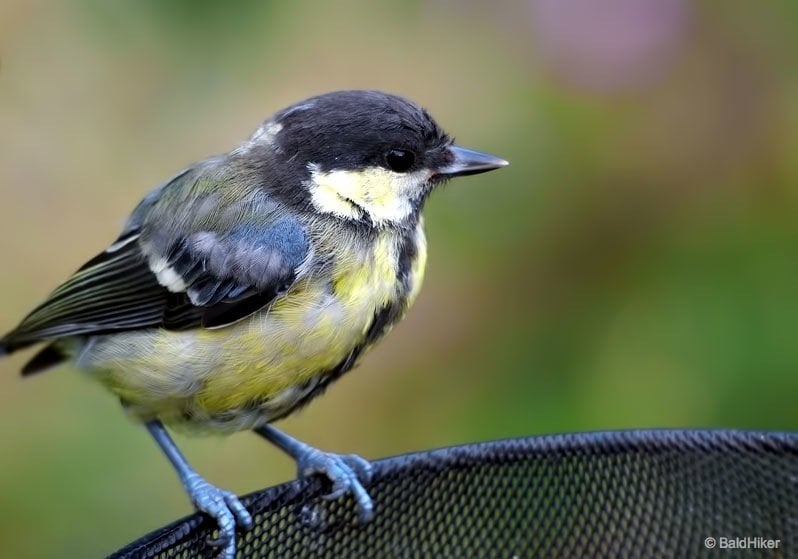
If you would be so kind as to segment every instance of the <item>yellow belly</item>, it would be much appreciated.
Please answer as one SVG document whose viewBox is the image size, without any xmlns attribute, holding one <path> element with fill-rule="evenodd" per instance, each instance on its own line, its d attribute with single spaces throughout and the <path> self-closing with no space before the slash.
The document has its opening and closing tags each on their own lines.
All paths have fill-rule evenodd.
<svg viewBox="0 0 798 559">
<path fill-rule="evenodd" d="M 214 330 L 169 331 L 160 329 L 96 337 L 75 357 L 79 366 L 97 375 L 100 380 L 124 401 L 133 415 L 142 420 L 158 418 L 170 425 L 188 424 L 195 428 L 225 431 L 248 429 L 285 414 L 317 387 L 324 374 L 340 364 L 363 339 L 377 311 L 398 298 L 395 252 L 378 244 L 366 260 L 343 259 L 328 277 L 303 279 L 270 307 L 228 327 Z M 423 257 L 413 271 L 413 293 L 417 291 L 423 272 Z"/>
</svg>

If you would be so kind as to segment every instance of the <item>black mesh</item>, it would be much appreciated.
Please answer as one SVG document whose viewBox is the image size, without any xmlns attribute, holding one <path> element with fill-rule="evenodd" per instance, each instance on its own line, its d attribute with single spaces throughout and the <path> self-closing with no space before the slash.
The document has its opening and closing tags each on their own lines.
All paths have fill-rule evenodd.
<svg viewBox="0 0 798 559">
<path fill-rule="evenodd" d="M 255 528 L 239 537 L 239 557 L 282 558 L 516 558 L 641 557 L 645 558 L 740 557 L 798 557 L 798 435 L 733 431 L 658 431 L 654 430 L 547 436 L 469 445 L 375 461 L 375 476 L 369 490 L 376 504 L 376 516 L 369 525 L 357 525 L 353 500 L 324 501 L 321 497 L 326 489 L 319 480 L 295 481 L 254 493 L 243 499 L 254 516 Z M 205 541 L 214 535 L 214 522 L 195 514 L 155 532 L 114 554 L 113 558 L 168 558 L 213 557 Z"/>
</svg>

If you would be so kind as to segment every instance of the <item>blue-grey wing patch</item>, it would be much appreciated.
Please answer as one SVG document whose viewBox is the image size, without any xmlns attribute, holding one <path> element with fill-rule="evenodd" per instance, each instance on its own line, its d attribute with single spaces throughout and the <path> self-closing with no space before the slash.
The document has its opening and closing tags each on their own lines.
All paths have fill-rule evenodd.
<svg viewBox="0 0 798 559">
<path fill-rule="evenodd" d="M 201 325 L 207 328 L 224 326 L 241 319 L 265 306 L 293 283 L 297 269 L 308 254 L 308 241 L 302 225 L 294 217 L 286 216 L 260 226 L 239 225 L 227 232 L 196 232 L 173 244 L 165 258 L 151 257 L 151 266 L 161 284 L 171 291 L 185 294 L 191 306 L 202 308 Z M 185 308 L 177 308 L 168 313 L 165 321 L 167 326 L 182 327 L 185 320 Z"/>
</svg>

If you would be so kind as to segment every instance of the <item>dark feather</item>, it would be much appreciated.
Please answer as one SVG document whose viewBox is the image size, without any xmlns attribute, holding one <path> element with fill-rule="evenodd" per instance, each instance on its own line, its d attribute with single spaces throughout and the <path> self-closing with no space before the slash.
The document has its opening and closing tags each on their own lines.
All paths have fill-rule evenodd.
<svg viewBox="0 0 798 559">
<path fill-rule="evenodd" d="M 258 293 L 258 294 L 233 302 L 220 302 L 210 307 L 203 313 L 201 326 L 209 329 L 222 327 L 236 322 L 267 306 L 274 298 L 273 293 Z"/>
<path fill-rule="evenodd" d="M 169 330 L 187 330 L 201 325 L 203 315 L 206 311 L 206 309 L 194 305 L 185 293 L 169 293 L 167 297 L 167 301 L 162 320 L 161 326 Z"/>
<path fill-rule="evenodd" d="M 104 253 L 91 260 L 92 266 L 84 266 L 73 276 L 53 292 L 51 296 L 29 314 L 16 329 L 5 337 L 12 345 L 19 347 L 44 340 L 84 334 L 96 334 L 157 325 L 161 319 L 165 298 L 165 290 L 149 270 L 144 258 L 135 242 L 131 242 L 115 253 Z"/>
<path fill-rule="evenodd" d="M 33 358 L 26 363 L 22 370 L 22 375 L 27 376 L 41 372 L 46 370 L 61 363 L 69 357 L 64 354 L 53 344 L 47 346 L 36 354 Z"/>
</svg>

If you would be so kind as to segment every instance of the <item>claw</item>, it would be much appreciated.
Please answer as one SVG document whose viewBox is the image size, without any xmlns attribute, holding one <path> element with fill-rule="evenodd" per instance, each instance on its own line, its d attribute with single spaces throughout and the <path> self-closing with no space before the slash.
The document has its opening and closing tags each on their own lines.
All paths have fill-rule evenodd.
<svg viewBox="0 0 798 559">
<path fill-rule="evenodd" d="M 372 467 L 370 463 L 361 457 L 353 454 L 349 455 L 341 455 L 325 452 L 315 449 L 311 449 L 298 460 L 298 469 L 300 477 L 306 477 L 316 474 L 321 474 L 328 478 L 332 485 L 332 491 L 323 498 L 327 500 L 337 499 L 348 493 L 352 494 L 358 505 L 358 516 L 361 523 L 368 523 L 374 517 L 374 506 L 371 498 L 364 486 L 370 483 L 372 475 Z"/>
<path fill-rule="evenodd" d="M 370 484 L 372 475 L 372 465 L 358 455 L 339 455 L 321 451 L 287 435 L 268 423 L 255 428 L 255 432 L 280 448 L 296 461 L 300 478 L 316 474 L 321 474 L 328 478 L 332 485 L 332 490 L 325 498 L 336 499 L 350 492 L 358 504 L 358 513 L 361 523 L 369 522 L 374 517 L 374 504 L 364 485 Z"/>
<path fill-rule="evenodd" d="M 251 516 L 236 495 L 228 491 L 223 490 L 212 485 L 198 475 L 195 474 L 185 480 L 186 488 L 196 508 L 212 517 L 217 522 L 219 537 L 215 539 L 209 539 L 207 543 L 212 546 L 221 548 L 218 557 L 220 559 L 235 559 L 236 545 L 235 531 L 237 526 L 247 529 L 252 528 L 252 520 Z"/>
</svg>

